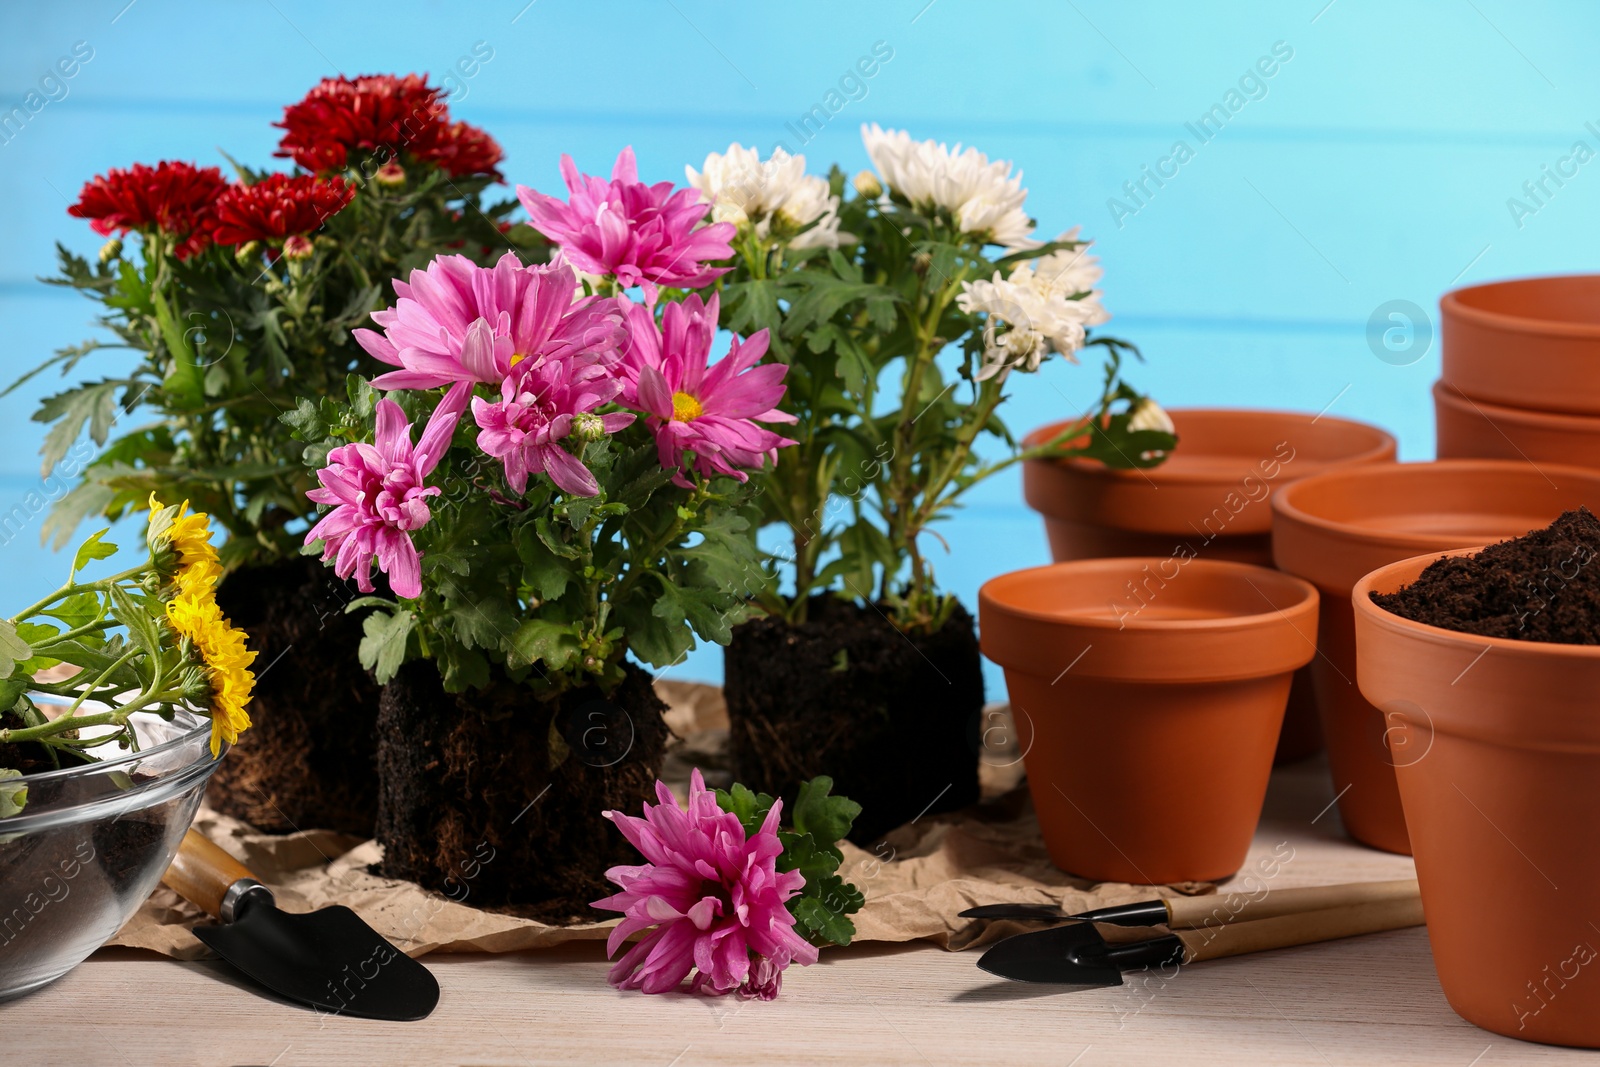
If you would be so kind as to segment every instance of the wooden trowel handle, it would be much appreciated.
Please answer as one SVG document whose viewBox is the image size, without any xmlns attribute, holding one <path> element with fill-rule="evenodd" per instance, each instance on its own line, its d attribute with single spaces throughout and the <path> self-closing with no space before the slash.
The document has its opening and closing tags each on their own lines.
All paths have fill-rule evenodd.
<svg viewBox="0 0 1600 1067">
<path fill-rule="evenodd" d="M 1236 922 L 1251 922 L 1285 915 L 1365 904 L 1419 899 L 1417 879 L 1405 879 L 1318 886 L 1272 889 L 1263 895 L 1239 893 L 1170 898 L 1167 903 L 1172 928 L 1193 928 Z"/>
<path fill-rule="evenodd" d="M 230 855 L 192 827 L 187 831 L 177 854 L 161 880 L 181 896 L 214 917 L 220 916 L 223 898 L 230 886 L 242 879 L 255 880 L 250 871 Z"/>
<path fill-rule="evenodd" d="M 1177 931 L 1176 936 L 1185 943 L 1185 963 L 1332 940 L 1363 934 L 1421 925 L 1424 921 L 1420 897 L 1410 897 L 1247 921 L 1204 929 Z"/>
</svg>

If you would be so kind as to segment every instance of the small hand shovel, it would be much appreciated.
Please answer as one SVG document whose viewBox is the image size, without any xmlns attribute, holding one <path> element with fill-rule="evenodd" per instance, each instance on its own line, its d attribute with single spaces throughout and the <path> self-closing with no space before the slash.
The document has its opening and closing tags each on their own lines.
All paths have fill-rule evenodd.
<svg viewBox="0 0 1600 1067">
<path fill-rule="evenodd" d="M 1051 983 L 1078 988 L 1122 985 L 1122 971 L 1184 964 L 1419 925 L 1424 922 L 1419 895 L 1179 931 L 1147 940 L 1109 944 L 1090 921 L 1016 935 L 992 946 L 977 963 L 981 969 L 1015 981 Z"/>
<path fill-rule="evenodd" d="M 1060 922 L 1076 920 L 1126 926 L 1152 926 L 1164 924 L 1175 929 L 1223 924 L 1244 919 L 1254 920 L 1361 903 L 1414 898 L 1418 892 L 1416 879 L 1396 880 L 1276 889 L 1263 893 L 1212 894 L 1176 897 L 1102 908 L 1067 916 L 1057 905 L 1009 903 L 975 906 L 959 913 L 960 917 L 973 919 Z"/>
<path fill-rule="evenodd" d="M 250 871 L 197 831 L 190 828 L 162 881 L 183 897 L 221 921 L 220 925 L 195 927 L 194 934 L 229 963 L 272 992 L 325 1013 L 394 1021 L 422 1020 L 432 1012 L 441 995 L 437 981 L 427 969 L 385 940 L 349 908 L 336 905 L 300 915 L 279 911 L 270 890 L 253 877 Z"/>
</svg>

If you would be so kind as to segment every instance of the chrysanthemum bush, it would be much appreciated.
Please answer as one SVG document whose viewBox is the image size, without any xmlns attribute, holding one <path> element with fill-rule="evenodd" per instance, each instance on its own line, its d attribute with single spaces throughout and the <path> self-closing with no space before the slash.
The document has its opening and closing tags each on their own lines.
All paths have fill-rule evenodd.
<svg viewBox="0 0 1600 1067">
<path fill-rule="evenodd" d="M 286 420 L 303 441 L 320 485 L 309 497 L 327 508 L 306 538 L 338 572 L 372 593 L 374 568 L 385 573 L 394 596 L 369 599 L 362 661 L 387 681 L 408 658 L 433 659 L 448 693 L 486 686 L 497 669 L 544 697 L 589 684 L 606 692 L 622 682 L 627 654 L 655 668 L 677 663 L 698 639 L 724 643 L 747 611 L 746 598 L 766 580 L 755 545 L 752 472 L 770 465 L 789 440 L 766 424 L 793 421 L 779 410 L 785 367 L 759 364 L 767 349 L 766 331 L 731 340 L 727 353 L 713 360 L 720 300 L 685 290 L 717 278 L 734 226 L 704 223 L 708 209 L 693 192 L 638 182 L 631 151 L 623 151 L 610 180 L 583 176 L 564 158 L 570 203 L 518 188 L 536 227 L 560 242 L 562 257 L 549 265 L 526 264 L 511 252 L 484 268 L 461 256 L 443 256 L 394 284 L 396 303 L 355 336 L 374 359 L 393 368 L 367 382 L 352 380 L 347 401 L 302 399 Z"/>
<path fill-rule="evenodd" d="M 247 638 L 222 615 L 214 598 L 221 571 L 206 515 L 189 513 L 187 505 L 164 505 L 151 497 L 145 560 L 96 581 L 79 577 L 85 566 L 118 553 L 101 530 L 82 543 L 73 556 L 68 581 L 54 592 L 0 623 L 0 782 L 28 771 L 75 765 L 110 752 L 138 749 L 138 740 L 132 719 L 135 714 L 170 716 L 185 708 L 211 718 L 211 752 L 216 755 L 251 725 L 247 709 L 254 684 Z M 25 791 L 14 787 L 3 793 L 13 813 L 26 802 Z"/>
<path fill-rule="evenodd" d="M 1119 468 L 1157 464 L 1175 441 L 1163 412 L 1122 378 L 1122 362 L 1134 346 L 1090 331 L 1109 320 L 1097 289 L 1103 272 L 1076 228 L 1042 241 L 1025 209 L 1026 191 L 1010 163 L 870 125 L 862 131 L 876 173 L 863 171 L 850 185 L 836 166 L 827 178 L 806 174 L 804 158 L 777 149 L 769 159 L 736 143 L 687 172 L 716 217 L 735 224 L 733 269 L 720 279 L 728 329 L 768 331 L 773 358 L 790 367 L 783 410 L 798 420 L 788 431 L 798 445 L 785 453 L 762 500 L 765 520 L 783 523 L 792 534 L 792 590 L 765 590 L 768 611 L 803 622 L 809 597 L 828 590 L 859 601 L 883 603 L 901 630 L 937 631 L 955 607 L 953 599 L 939 590 L 927 549 L 970 487 L 1025 458 L 1089 456 Z M 1074 362 L 1088 346 L 1104 354 L 1103 390 L 1079 421 L 1048 442 L 1021 448 L 1001 417 L 1006 396 L 1055 356 Z"/>
<path fill-rule="evenodd" d="M 64 375 L 103 361 L 113 367 L 45 400 L 34 418 L 51 426 L 41 454 L 47 477 L 86 429 L 100 451 L 48 517 L 44 531 L 60 548 L 86 516 L 118 518 L 138 509 L 152 489 L 205 509 L 228 536 L 222 549 L 225 566 L 293 556 L 310 513 L 308 472 L 283 458 L 294 450 L 279 416 L 299 397 L 340 391 L 349 372 L 375 369 L 350 334 L 386 301 L 388 279 L 449 249 L 486 261 L 520 240 L 524 256 L 541 259 L 540 242 L 526 226 L 505 231 L 514 202 L 485 205 L 485 193 L 497 179 L 501 150 L 485 132 L 451 118 L 442 93 L 417 75 L 326 79 L 285 112 L 278 155 L 294 162 L 293 172 L 267 172 L 235 164 L 232 175 L 178 160 L 115 169 L 88 182 L 69 211 L 108 239 L 96 262 L 59 248 L 61 275 L 49 281 L 76 289 L 102 305 L 100 323 L 113 337 L 66 348 L 26 377 L 56 365 Z M 132 351 L 134 361 L 114 359 L 118 350 Z"/>
</svg>

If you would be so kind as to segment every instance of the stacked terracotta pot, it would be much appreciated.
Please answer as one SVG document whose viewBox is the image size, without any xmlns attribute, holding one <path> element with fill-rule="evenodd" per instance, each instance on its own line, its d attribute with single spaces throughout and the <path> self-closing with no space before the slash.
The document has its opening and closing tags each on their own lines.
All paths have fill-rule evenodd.
<svg viewBox="0 0 1600 1067">
<path fill-rule="evenodd" d="M 1510 280 L 1468 287 L 1445 294 L 1440 303 L 1443 358 L 1442 377 L 1434 386 L 1437 448 L 1439 458 L 1491 458 L 1600 467 L 1600 275 L 1575 275 Z"/>
<path fill-rule="evenodd" d="M 1150 597 L 1149 577 L 1192 557 L 1273 567 L 1270 497 L 1295 480 L 1338 467 L 1393 463 L 1397 452 L 1394 437 L 1376 426 L 1333 416 L 1249 409 L 1176 409 L 1170 412 L 1181 445 L 1163 464 L 1148 470 L 1112 470 L 1095 460 L 1029 461 L 1024 466 L 1024 493 L 1028 504 L 1043 515 L 1054 561 L 1060 562 L 1111 557 L 1144 557 L 1151 566 L 1130 584 L 1130 606 Z M 1309 673 L 1303 669 L 1296 675 L 1276 752 L 1279 764 L 1306 757 L 1323 747 Z M 1030 445 L 1060 433 L 1064 422 L 1040 428 L 1026 439 Z"/>
</svg>

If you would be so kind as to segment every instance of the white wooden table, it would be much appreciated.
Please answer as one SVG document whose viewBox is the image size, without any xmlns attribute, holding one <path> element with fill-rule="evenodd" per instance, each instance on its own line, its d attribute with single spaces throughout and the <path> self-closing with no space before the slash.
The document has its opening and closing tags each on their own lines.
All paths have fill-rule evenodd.
<svg viewBox="0 0 1600 1067">
<path fill-rule="evenodd" d="M 952 953 L 928 946 L 865 945 L 827 953 L 817 967 L 789 969 L 781 999 L 771 1003 L 618 993 L 606 986 L 603 950 L 597 943 L 505 956 L 429 956 L 443 989 L 441 1004 L 426 1022 L 403 1024 L 324 1017 L 257 996 L 218 962 L 185 964 L 126 950 L 102 951 L 53 987 L 0 1007 L 0 1062 L 7 1064 L 277 1064 L 641 1065 L 832 1063 L 931 1065 L 1289 1064 L 1300 1065 L 1392 1064 L 1486 1067 L 1517 1063 L 1600 1062 L 1600 1055 L 1517 1042 L 1473 1027 L 1450 1011 L 1438 984 L 1422 928 L 1193 966 L 1164 984 L 1065 993 L 995 980 L 975 968 L 976 952 Z M 1289 846 L 1294 851 L 1273 886 L 1403 877 L 1412 870 L 1408 859 L 1362 848 L 1342 837 L 1324 768 L 1316 761 L 1277 773 L 1249 863 Z"/>
</svg>

